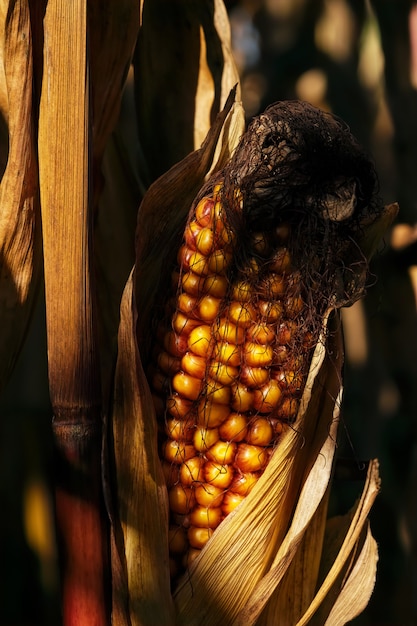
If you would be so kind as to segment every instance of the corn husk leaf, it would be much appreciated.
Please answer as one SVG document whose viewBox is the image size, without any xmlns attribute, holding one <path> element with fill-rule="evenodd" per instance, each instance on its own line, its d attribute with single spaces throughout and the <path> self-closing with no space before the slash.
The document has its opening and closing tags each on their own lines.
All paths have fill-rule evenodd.
<svg viewBox="0 0 417 626">
<path fill-rule="evenodd" d="M 377 546 L 370 532 L 368 518 L 370 510 L 380 489 L 379 466 L 377 460 L 372 460 L 369 465 L 366 482 L 361 497 L 351 511 L 345 516 L 330 519 L 327 526 L 320 575 L 321 583 L 314 600 L 297 626 L 303 626 L 310 623 L 314 624 L 343 625 L 361 613 L 369 601 L 375 582 L 376 566 L 378 558 Z"/>
<path fill-rule="evenodd" d="M 217 115 L 222 109 L 232 86 L 239 83 L 239 77 L 231 51 L 230 28 L 223 0 L 204 0 L 199 2 L 156 0 L 150 0 L 144 3 L 141 27 L 134 61 L 135 71 L 138 130 L 142 156 L 140 170 L 146 187 L 163 173 L 190 153 L 200 147 Z"/>
<path fill-rule="evenodd" d="M 39 203 L 36 154 L 34 144 L 34 125 L 32 115 L 32 90 L 27 88 L 33 81 L 32 52 L 32 42 L 29 7 L 27 2 L 13 3 L 3 2 L 1 6 L 1 46 L 3 55 L 1 72 L 2 83 L 0 91 L 0 106 L 8 126 L 8 152 L 3 119 L 1 157 L 3 163 L 7 153 L 7 164 L 0 186 L 0 275 L 1 287 L 0 310 L 0 324 L 2 331 L 0 335 L 0 389 L 5 385 L 12 370 L 24 338 L 39 283 L 41 262 Z"/>
<path fill-rule="evenodd" d="M 166 491 L 157 454 L 155 413 L 148 385 L 142 367 L 139 349 L 144 350 L 145 342 L 136 344 L 136 328 L 148 335 L 149 315 L 160 277 L 166 270 L 166 256 L 177 240 L 174 234 L 183 228 L 192 200 L 210 170 L 218 141 L 234 146 L 239 138 L 243 123 L 243 113 L 240 103 L 234 103 L 235 93 L 233 89 L 222 113 L 217 118 L 202 147 L 176 165 L 150 187 L 140 208 L 137 236 L 137 263 L 123 294 L 118 342 L 118 351 L 112 419 L 113 447 L 114 452 L 113 467 L 117 489 L 118 514 L 112 520 L 113 624 L 151 625 L 158 623 L 169 625 L 173 623 L 172 600 L 170 596 L 167 539 L 168 520 Z"/>
<path fill-rule="evenodd" d="M 120 522 L 113 520 L 112 568 L 113 572 L 113 625 L 173 624 L 173 611 L 170 589 L 166 524 L 168 516 L 166 492 L 157 452 L 156 437 L 156 422 L 152 409 L 152 400 L 142 369 L 135 337 L 136 319 L 132 275 L 127 284 L 122 300 L 119 336 L 119 355 L 115 377 L 113 416 L 114 459 L 117 475 L 118 514 Z"/>
</svg>

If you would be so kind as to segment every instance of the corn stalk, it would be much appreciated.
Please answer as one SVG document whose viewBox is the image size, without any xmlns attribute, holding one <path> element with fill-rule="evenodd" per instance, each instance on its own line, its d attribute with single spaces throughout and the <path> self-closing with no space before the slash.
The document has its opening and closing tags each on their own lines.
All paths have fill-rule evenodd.
<svg viewBox="0 0 417 626">
<path fill-rule="evenodd" d="M 0 108 L 7 127 L 7 141 L 1 146 L 6 164 L 0 187 L 1 294 L 0 315 L 2 324 L 0 388 L 9 377 L 22 343 L 40 284 L 43 257 L 47 322 L 49 384 L 53 414 L 52 427 L 55 444 L 55 502 L 62 577 L 63 624 L 278 624 L 344 624 L 365 608 L 374 584 L 377 550 L 366 520 L 379 486 L 377 462 L 371 460 L 362 496 L 345 517 L 326 522 L 341 398 L 342 348 L 338 316 L 333 311 L 323 322 L 333 329 L 331 343 L 318 342 L 295 426 L 304 428 L 303 440 L 290 430 L 245 504 L 223 522 L 172 596 L 168 560 L 168 500 L 156 447 L 157 427 L 150 389 L 142 367 L 150 349 L 150 329 L 157 290 L 168 260 L 178 247 L 192 201 L 205 181 L 228 161 L 245 129 L 237 73 L 233 62 L 227 16 L 222 0 L 190 2 L 91 0 L 6 1 L 1 2 L 1 71 Z M 129 109 L 140 139 L 139 166 L 129 157 L 121 119 L 116 127 L 125 86 L 125 98 L 135 92 L 137 110 Z M 389 206 L 378 224 L 364 225 L 363 252 L 369 256 L 396 211 Z M 126 81 L 132 60 L 135 72 L 134 85 Z M 137 204 L 144 194 L 135 231 Z"/>
</svg>

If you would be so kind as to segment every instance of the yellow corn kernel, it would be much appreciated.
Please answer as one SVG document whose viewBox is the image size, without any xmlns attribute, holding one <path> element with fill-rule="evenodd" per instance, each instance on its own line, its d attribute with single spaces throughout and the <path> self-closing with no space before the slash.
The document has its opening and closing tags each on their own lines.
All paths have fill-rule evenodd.
<svg viewBox="0 0 417 626">
<path fill-rule="evenodd" d="M 273 274 L 271 273 L 264 278 L 260 286 L 261 292 L 266 299 L 273 300 L 280 297 L 284 295 L 286 290 L 286 281 L 284 275 L 280 274 Z M 191 268 L 191 261 L 190 266 Z"/>
<path fill-rule="evenodd" d="M 189 420 L 184 420 L 176 418 L 171 418 L 166 420 L 165 427 L 165 431 L 168 437 L 177 441 L 191 442 L 193 438 L 194 434 L 194 428 Z"/>
<path fill-rule="evenodd" d="M 203 227 L 197 235 L 195 240 L 196 242 L 196 247 L 199 252 L 205 256 L 209 256 L 213 252 L 217 246 L 215 241 L 214 234 L 212 229 L 208 227 Z"/>
<path fill-rule="evenodd" d="M 185 515 L 189 513 L 195 505 L 195 498 L 191 488 L 184 486 L 178 483 L 169 489 L 168 497 L 170 509 L 175 513 L 182 515 Z"/>
<path fill-rule="evenodd" d="M 231 387 L 223 384 L 215 380 L 211 379 L 207 379 L 203 388 L 203 394 L 209 404 L 210 403 L 228 405 L 230 405 L 231 401 Z"/>
<path fill-rule="evenodd" d="M 228 417 L 219 427 L 218 431 L 223 440 L 230 442 L 238 442 L 242 441 L 246 438 L 247 430 L 247 420 L 245 416 L 240 413 L 231 413 Z"/>
<path fill-rule="evenodd" d="M 217 298 L 221 298 L 225 297 L 227 292 L 228 286 L 228 281 L 226 277 L 218 274 L 212 274 L 205 277 L 202 292 L 213 296 Z"/>
<path fill-rule="evenodd" d="M 183 419 L 189 417 L 191 417 L 193 409 L 193 403 L 189 400 L 176 393 L 169 396 L 166 402 L 167 412 L 175 418 Z"/>
<path fill-rule="evenodd" d="M 210 483 L 200 482 L 195 488 L 194 492 L 196 501 L 199 505 L 207 507 L 211 506 L 216 507 L 220 507 L 224 496 L 224 489 L 217 487 Z"/>
<path fill-rule="evenodd" d="M 264 469 L 268 459 L 268 455 L 263 447 L 253 445 L 245 443 L 238 444 L 235 460 L 235 463 L 239 470 L 244 473 L 249 472 L 255 472 Z"/>
<path fill-rule="evenodd" d="M 236 452 L 236 443 L 219 439 L 207 450 L 206 455 L 209 460 L 213 462 L 225 465 L 229 465 L 233 463 Z"/>
<path fill-rule="evenodd" d="M 245 333 L 244 329 L 238 326 L 229 320 L 224 318 L 223 318 L 217 323 L 215 328 L 214 333 L 216 340 L 224 341 L 238 345 L 242 344 L 245 339 Z"/>
<path fill-rule="evenodd" d="M 203 528 L 194 526 L 190 526 L 187 534 L 190 545 L 194 548 L 202 549 L 213 534 L 213 529 L 209 528 Z"/>
<path fill-rule="evenodd" d="M 246 439 L 247 443 L 260 446 L 265 446 L 269 445 L 272 439 L 274 434 L 274 430 L 269 420 L 265 418 L 260 418 L 260 417 L 251 421 Z"/>
<path fill-rule="evenodd" d="M 230 409 L 228 405 L 212 402 L 205 398 L 202 398 L 197 407 L 197 419 L 198 425 L 208 428 L 216 428 L 226 420 L 230 413 Z"/>
<path fill-rule="evenodd" d="M 163 456 L 167 462 L 180 464 L 191 458 L 195 455 L 195 450 L 193 445 L 184 441 L 171 439 L 168 439 L 163 445 L 162 450 Z"/>
<path fill-rule="evenodd" d="M 278 407 L 281 401 L 282 393 L 278 381 L 272 379 L 259 389 L 254 389 L 254 409 L 260 413 L 270 413 Z"/>
<path fill-rule="evenodd" d="M 248 471 L 250 472 L 241 472 L 237 474 L 230 486 L 230 490 L 240 495 L 244 496 L 248 495 L 255 485 L 259 478 L 261 474 L 258 472 Z"/>
<path fill-rule="evenodd" d="M 180 311 L 176 311 L 173 317 L 172 323 L 172 327 L 175 333 L 184 337 L 189 335 L 192 330 L 196 327 L 202 323 L 199 320 L 193 319 L 186 315 Z"/>
<path fill-rule="evenodd" d="M 276 322 L 282 318 L 283 312 L 283 306 L 282 302 L 278 301 L 258 300 L 258 308 L 262 321 L 267 323 Z"/>
<path fill-rule="evenodd" d="M 241 360 L 241 352 L 240 347 L 230 343 L 220 341 L 215 344 L 213 352 L 213 358 L 222 363 L 227 364 L 234 367 L 239 367 Z"/>
<path fill-rule="evenodd" d="M 206 372 L 206 361 L 203 356 L 199 356 L 190 351 L 187 351 L 181 360 L 181 369 L 187 374 L 193 377 L 202 380 Z"/>
<path fill-rule="evenodd" d="M 198 309 L 198 298 L 189 294 L 183 291 L 179 296 L 177 302 L 178 309 L 183 313 L 193 319 L 197 319 Z"/>
<path fill-rule="evenodd" d="M 223 465 L 219 463 L 212 461 L 207 461 L 204 466 L 204 478 L 206 482 L 222 489 L 227 489 L 230 485 L 233 479 L 234 473 L 233 467 L 230 465 Z"/>
<path fill-rule="evenodd" d="M 207 428 L 204 426 L 198 426 L 195 430 L 193 438 L 194 447 L 200 452 L 205 452 L 214 444 L 218 441 L 219 437 L 219 430 L 216 428 Z"/>
<path fill-rule="evenodd" d="M 243 302 L 250 302 L 253 298 L 253 288 L 252 284 L 248 281 L 244 280 L 240 280 L 234 284 L 232 292 L 232 296 L 233 300 Z"/>
<path fill-rule="evenodd" d="M 192 526 L 203 528 L 216 528 L 222 520 L 222 509 L 219 507 L 205 507 L 200 505 L 193 509 L 190 515 L 190 522 Z"/>
<path fill-rule="evenodd" d="M 157 364 L 159 368 L 163 373 L 167 375 L 171 375 L 179 371 L 181 365 L 181 361 L 178 357 L 174 357 L 166 351 L 161 351 L 158 355 L 157 360 Z"/>
<path fill-rule="evenodd" d="M 208 367 L 208 375 L 214 380 L 220 383 L 225 385 L 229 385 L 237 379 L 239 372 L 237 367 L 234 367 L 228 363 L 223 363 L 219 361 L 212 360 Z"/>
<path fill-rule="evenodd" d="M 196 237 L 200 231 L 201 231 L 202 227 L 196 220 L 192 220 L 186 225 L 184 233 L 184 238 L 186 246 L 195 251 L 196 249 Z"/>
<path fill-rule="evenodd" d="M 231 491 L 228 491 L 225 495 L 222 505 L 221 510 L 224 515 L 227 515 L 233 511 L 245 498 L 245 496 Z"/>
<path fill-rule="evenodd" d="M 192 330 L 188 338 L 188 347 L 193 353 L 197 355 L 206 357 L 208 356 L 210 347 L 212 343 L 212 339 L 211 330 L 210 326 L 206 325 L 201 325 Z"/>
<path fill-rule="evenodd" d="M 180 465 L 180 479 L 183 485 L 190 486 L 194 483 L 202 480 L 203 474 L 204 459 L 200 456 L 193 456 Z"/>
<path fill-rule="evenodd" d="M 198 304 L 198 314 L 200 318 L 203 322 L 209 322 L 214 320 L 218 314 L 221 302 L 221 300 L 211 295 L 207 294 L 207 295 L 202 296 Z"/>
<path fill-rule="evenodd" d="M 257 343 L 264 345 L 269 344 L 273 342 L 275 337 L 275 333 L 274 329 L 271 325 L 264 322 L 257 322 L 250 325 L 247 329 L 246 334 L 247 340 L 252 342 Z"/>
<path fill-rule="evenodd" d="M 273 349 L 270 345 L 266 345 L 249 342 L 245 342 L 243 356 L 245 364 L 251 367 L 267 367 L 271 365 L 273 360 Z"/>
<path fill-rule="evenodd" d="M 200 226 L 205 227 L 211 224 L 213 219 L 214 203 L 213 198 L 204 198 L 200 200 L 195 210 L 195 216 Z"/>
<path fill-rule="evenodd" d="M 225 274 L 231 262 L 233 257 L 232 252 L 224 249 L 220 249 L 215 251 L 208 257 L 203 257 L 206 261 L 204 268 L 204 273 Z M 195 261 L 191 255 L 189 262 L 189 266 L 193 269 L 192 263 Z M 198 273 L 196 269 L 192 270 Z"/>
<path fill-rule="evenodd" d="M 255 310 L 253 306 L 247 302 L 232 301 L 228 308 L 228 317 L 237 325 L 244 328 L 248 328 L 253 322 L 256 318 L 256 314 Z"/>
<path fill-rule="evenodd" d="M 188 262 L 188 268 L 193 272 L 200 276 L 204 276 L 210 273 L 210 268 L 213 273 L 215 270 L 211 268 L 211 264 L 210 263 L 211 257 L 207 257 L 195 250 L 190 256 Z M 217 255 L 217 251 L 212 254 Z"/>
<path fill-rule="evenodd" d="M 188 271 L 183 274 L 181 278 L 181 284 L 184 291 L 189 295 L 194 296 L 198 296 L 201 294 L 204 284 L 204 280 L 201 276 L 197 274 L 192 271 Z"/>
<path fill-rule="evenodd" d="M 245 412 L 250 411 L 253 407 L 253 394 L 251 390 L 245 385 L 242 382 L 238 381 L 233 383 L 231 387 L 232 398 L 231 401 L 231 406 L 234 411 L 241 412 Z"/>
<path fill-rule="evenodd" d="M 185 398 L 191 400 L 197 400 L 200 394 L 202 386 L 201 379 L 196 378 L 184 372 L 180 371 L 174 375 L 172 381 L 172 385 L 173 389 Z"/>
<path fill-rule="evenodd" d="M 240 381 L 245 385 L 251 389 L 255 389 L 260 387 L 266 384 L 269 380 L 270 375 L 269 370 L 264 368 L 258 367 L 252 367 L 247 365 L 241 366 L 240 375 Z"/>
</svg>

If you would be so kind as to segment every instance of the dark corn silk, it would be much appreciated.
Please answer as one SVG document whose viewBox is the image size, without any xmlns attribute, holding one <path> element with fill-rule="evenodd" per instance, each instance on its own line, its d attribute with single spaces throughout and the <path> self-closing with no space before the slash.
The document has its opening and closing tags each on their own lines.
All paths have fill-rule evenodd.
<svg viewBox="0 0 417 626">
<path fill-rule="evenodd" d="M 174 580 L 200 551 L 225 517 L 245 499 L 263 472 L 283 433 L 294 423 L 310 365 L 312 351 L 320 335 L 322 315 L 329 306 L 355 300 L 360 294 L 349 263 L 366 272 L 366 263 L 356 245 L 349 245 L 359 228 L 358 210 L 368 216 L 371 194 L 374 190 L 373 170 L 347 129 L 332 117 L 302 103 L 280 103 L 252 122 L 229 166 L 199 194 L 190 213 L 172 279 L 172 291 L 165 307 L 166 315 L 159 325 L 149 373 L 161 433 L 160 452 L 169 496 L 170 516 L 170 552 Z"/>
</svg>

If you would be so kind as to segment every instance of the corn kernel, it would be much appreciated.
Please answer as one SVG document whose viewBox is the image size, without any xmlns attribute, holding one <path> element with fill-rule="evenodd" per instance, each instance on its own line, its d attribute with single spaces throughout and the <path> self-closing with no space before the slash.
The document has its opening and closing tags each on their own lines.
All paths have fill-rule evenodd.
<svg viewBox="0 0 417 626">
<path fill-rule="evenodd" d="M 230 485 L 233 479 L 234 472 L 231 465 L 224 465 L 217 463 L 213 461 L 206 461 L 204 468 L 204 476 L 205 482 L 209 483 L 215 486 L 223 489 L 227 489 Z"/>
<path fill-rule="evenodd" d="M 204 378 L 206 371 L 206 358 L 197 355 L 190 351 L 187 351 L 181 360 L 181 367 L 183 371 L 191 376 L 200 380 Z"/>
<path fill-rule="evenodd" d="M 245 412 L 250 411 L 253 407 L 253 394 L 251 390 L 245 385 L 242 382 L 238 381 L 231 386 L 232 399 L 231 402 L 231 406 L 234 411 L 241 412 Z"/>
<path fill-rule="evenodd" d="M 209 528 L 203 528 L 194 526 L 190 526 L 187 534 L 190 545 L 195 548 L 202 549 L 213 534 L 213 529 Z"/>
<path fill-rule="evenodd" d="M 251 421 L 246 439 L 247 443 L 260 446 L 265 446 L 269 445 L 273 437 L 274 432 L 271 423 L 265 418 L 257 418 Z"/>
<path fill-rule="evenodd" d="M 246 443 L 240 443 L 238 446 L 235 459 L 235 463 L 241 472 L 255 472 L 264 469 L 268 460 L 268 456 L 264 448 Z"/>
<path fill-rule="evenodd" d="M 269 413 L 278 407 L 281 401 L 282 393 L 278 381 L 272 379 L 262 387 L 254 390 L 254 408 L 261 413 Z"/>
<path fill-rule="evenodd" d="M 222 301 L 218 298 L 208 294 L 201 297 L 198 306 L 198 312 L 199 316 L 203 322 L 208 322 L 214 320 L 218 314 L 221 302 Z"/>
<path fill-rule="evenodd" d="M 246 436 L 247 432 L 247 422 L 245 416 L 239 413 L 231 413 L 225 421 L 220 425 L 219 430 L 219 434 L 225 441 L 234 442 L 239 442 L 244 440 Z"/>
<path fill-rule="evenodd" d="M 246 342 L 244 346 L 244 358 L 245 364 L 251 367 L 267 367 L 271 365 L 273 360 L 273 350 L 270 345 L 266 345 L 249 342 Z"/>
<path fill-rule="evenodd" d="M 198 405 L 197 410 L 197 415 L 198 425 L 210 428 L 216 428 L 221 425 L 230 414 L 230 409 L 228 405 L 215 403 L 210 401 L 206 398 L 203 398 Z"/>
<path fill-rule="evenodd" d="M 192 330 L 188 338 L 188 347 L 193 353 L 197 355 L 206 357 L 208 356 L 208 352 L 212 343 L 212 339 L 210 326 L 206 325 L 201 325 Z"/>
<path fill-rule="evenodd" d="M 174 463 L 180 464 L 191 458 L 195 455 L 195 450 L 193 445 L 184 441 L 180 441 L 168 439 L 163 445 L 162 450 L 163 455 L 166 461 Z"/>
<path fill-rule="evenodd" d="M 173 376 L 172 382 L 172 386 L 174 390 L 187 399 L 191 400 L 195 400 L 199 397 L 202 387 L 201 380 L 189 375 L 184 372 L 180 371 Z"/>
<path fill-rule="evenodd" d="M 198 426 L 195 431 L 193 441 L 195 448 L 200 452 L 206 452 L 208 448 L 209 448 L 218 441 L 219 437 L 219 432 L 217 428 L 207 428 L 204 426 Z"/>
<path fill-rule="evenodd" d="M 185 515 L 189 513 L 195 505 L 195 499 L 192 491 L 190 487 L 185 487 L 180 484 L 175 484 L 169 491 L 168 496 L 170 508 L 173 512 L 181 515 Z"/>
<path fill-rule="evenodd" d="M 199 483 L 195 488 L 195 497 L 196 501 L 199 505 L 207 507 L 212 506 L 217 507 L 221 506 L 222 501 L 224 496 L 224 490 L 209 483 Z"/>
<path fill-rule="evenodd" d="M 200 456 L 193 456 L 184 462 L 180 467 L 180 478 L 183 485 L 190 486 L 194 483 L 201 480 L 203 476 L 203 471 L 204 459 Z"/>
<path fill-rule="evenodd" d="M 220 523 L 222 519 L 222 509 L 219 507 L 205 507 L 200 505 L 193 510 L 190 515 L 190 522 L 192 526 L 203 528 L 216 528 Z"/>
<path fill-rule="evenodd" d="M 219 439 L 207 450 L 206 455 L 209 460 L 219 464 L 228 465 L 233 463 L 236 452 L 236 444 L 229 441 L 224 441 Z"/>
<path fill-rule="evenodd" d="M 225 495 L 222 505 L 221 510 L 224 515 L 229 515 L 245 498 L 245 496 L 235 493 L 229 490 Z"/>
</svg>

